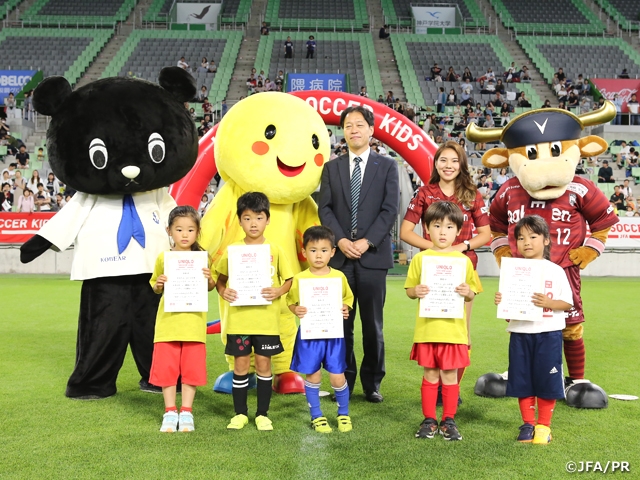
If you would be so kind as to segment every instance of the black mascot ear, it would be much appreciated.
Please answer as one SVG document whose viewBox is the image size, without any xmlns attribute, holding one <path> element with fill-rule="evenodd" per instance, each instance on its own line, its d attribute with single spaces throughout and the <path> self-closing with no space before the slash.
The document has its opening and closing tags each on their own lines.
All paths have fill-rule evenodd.
<svg viewBox="0 0 640 480">
<path fill-rule="evenodd" d="M 72 92 L 72 89 L 68 81 L 63 76 L 53 76 L 45 79 L 38 85 L 33 94 L 33 104 L 34 108 L 38 113 L 50 116 L 54 115 L 59 111 L 60 107 Z"/>
<path fill-rule="evenodd" d="M 159 85 L 170 92 L 174 98 L 181 102 L 191 101 L 196 96 L 196 82 L 192 75 L 185 70 L 179 67 L 166 67 L 161 70 L 159 77 Z"/>
</svg>

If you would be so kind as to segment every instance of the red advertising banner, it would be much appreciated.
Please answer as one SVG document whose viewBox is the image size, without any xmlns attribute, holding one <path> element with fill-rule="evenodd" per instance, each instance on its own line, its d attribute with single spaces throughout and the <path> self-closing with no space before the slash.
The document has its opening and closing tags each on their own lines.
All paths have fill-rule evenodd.
<svg viewBox="0 0 640 480">
<path fill-rule="evenodd" d="M 19 213 L 3 212 L 0 215 L 0 243 L 7 244 L 22 244 L 28 240 L 51 218 L 56 214 L 49 212 Z"/>
<path fill-rule="evenodd" d="M 592 82 L 607 100 L 613 101 L 615 93 L 623 100 L 622 111 L 624 113 L 628 113 L 627 103 L 630 99 L 632 94 L 640 92 L 640 80 L 636 79 L 597 79 L 591 79 Z"/>
</svg>

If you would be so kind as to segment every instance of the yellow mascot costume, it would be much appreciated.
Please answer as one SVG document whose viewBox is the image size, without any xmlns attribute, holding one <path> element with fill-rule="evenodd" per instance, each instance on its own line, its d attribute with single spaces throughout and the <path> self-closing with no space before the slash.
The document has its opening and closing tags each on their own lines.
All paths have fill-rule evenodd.
<svg viewBox="0 0 640 480">
<path fill-rule="evenodd" d="M 214 151 L 218 170 L 225 183 L 217 194 L 202 221 L 201 245 L 212 255 L 215 264 L 229 245 L 245 238 L 236 215 L 236 204 L 239 197 L 246 192 L 259 191 L 267 195 L 271 204 L 271 218 L 264 235 L 269 242 L 281 246 L 295 274 L 307 267 L 302 253 L 302 235 L 308 227 L 319 224 L 316 204 L 310 196 L 319 185 L 323 165 L 329 159 L 330 147 L 326 126 L 318 113 L 304 101 L 291 95 L 274 92 L 265 92 L 248 97 L 237 104 L 224 116 L 217 130 Z M 272 358 L 272 368 L 275 375 L 274 390 L 280 393 L 305 393 L 302 378 L 289 370 L 297 328 L 295 318 L 286 306 L 286 295 L 281 300 L 280 336 L 285 352 Z M 214 390 L 221 393 L 231 393 L 233 357 L 226 356 L 231 370 L 218 378 Z M 226 302 L 220 301 L 221 333 L 222 342 L 226 343 Z"/>
</svg>

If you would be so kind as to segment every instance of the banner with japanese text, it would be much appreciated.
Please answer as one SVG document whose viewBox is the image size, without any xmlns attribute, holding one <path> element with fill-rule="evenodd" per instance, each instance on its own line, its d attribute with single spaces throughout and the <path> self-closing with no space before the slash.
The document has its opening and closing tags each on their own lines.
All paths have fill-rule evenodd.
<svg viewBox="0 0 640 480">
<path fill-rule="evenodd" d="M 338 92 L 343 92 L 347 90 L 347 78 L 346 74 L 313 74 L 291 73 L 287 75 L 286 90 L 288 92 L 315 90 L 322 90 Z"/>
<path fill-rule="evenodd" d="M 448 28 L 456 26 L 456 9 L 452 7 L 436 7 L 434 6 L 428 7 L 412 6 L 412 12 L 415 19 L 415 34 L 427 34 L 427 28 Z"/>
</svg>

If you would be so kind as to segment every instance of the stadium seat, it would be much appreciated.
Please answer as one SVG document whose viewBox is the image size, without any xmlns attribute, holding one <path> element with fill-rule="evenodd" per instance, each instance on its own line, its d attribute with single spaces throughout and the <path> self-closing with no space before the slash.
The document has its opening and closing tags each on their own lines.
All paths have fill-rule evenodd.
<svg viewBox="0 0 640 480">
<path fill-rule="evenodd" d="M 209 101 L 213 104 L 225 99 L 241 43 L 242 33 L 238 31 L 188 31 L 136 30 L 129 37 L 103 73 L 102 78 L 113 76 L 126 76 L 130 72 L 137 77 L 155 82 L 161 69 L 167 66 L 175 66 L 179 58 L 184 56 L 188 64 L 194 69 L 200 65 L 202 57 L 215 61 L 218 66 L 217 73 L 203 73 L 193 72 L 199 87 L 204 84 L 209 92 Z M 177 32 L 180 36 L 176 37 Z"/>
<path fill-rule="evenodd" d="M 298 28 L 319 30 L 360 30 L 368 24 L 369 20 L 365 0 L 316 0 L 312 2 L 303 2 L 296 0 L 269 0 L 266 8 L 265 21 L 274 28 L 283 29 L 298 29 Z"/>
<path fill-rule="evenodd" d="M 623 30 L 632 30 L 636 31 L 640 29 L 640 22 L 637 21 L 640 19 L 640 3 L 636 0 L 595 0 L 595 3 L 599 5 L 613 20 L 619 23 Z"/>
<path fill-rule="evenodd" d="M 525 51 L 547 82 L 551 83 L 554 73 L 561 67 L 568 78 L 575 79 L 580 73 L 586 78 L 598 77 L 603 78 L 614 78 L 621 72 L 622 68 L 626 68 L 632 78 L 640 74 L 640 54 L 622 39 L 616 38 L 588 38 L 537 36 L 532 37 L 518 36 L 517 41 Z M 567 56 L 567 48 L 570 48 L 571 56 Z"/>
<path fill-rule="evenodd" d="M 41 70 L 45 76 L 58 75 L 65 76 L 72 85 L 76 83 L 113 34 L 113 31 L 100 29 L 87 30 L 81 29 L 22 29 L 3 29 L 0 33 L 0 48 L 3 64 L 13 69 L 33 70 Z"/>
<path fill-rule="evenodd" d="M 112 25 L 116 22 L 124 21 L 134 8 L 134 2 L 123 0 L 102 0 L 98 2 L 91 0 L 41 0 L 31 5 L 20 18 L 27 24 L 50 25 L 84 26 L 107 25 Z"/>
<path fill-rule="evenodd" d="M 404 35 L 393 35 L 391 39 L 393 48 L 403 85 L 407 93 L 407 101 L 419 105 L 435 105 L 439 87 L 444 87 L 447 94 L 452 87 L 460 96 L 459 82 L 434 82 L 425 80 L 430 74 L 430 68 L 437 62 L 446 71 L 451 65 L 459 76 L 468 66 L 476 78 L 483 75 L 488 67 L 492 67 L 498 78 L 508 67 L 513 59 L 498 37 L 493 36 L 473 35 L 428 35 L 408 34 Z M 542 103 L 534 89 L 527 83 L 509 83 L 505 85 L 506 91 L 524 91 L 532 105 L 537 106 Z M 472 96 L 477 102 L 481 99 L 483 104 L 493 99 L 494 95 L 481 95 L 479 85 L 475 82 Z M 411 85 L 418 85 L 421 89 L 418 94 L 410 94 L 408 90 Z"/>
<path fill-rule="evenodd" d="M 537 33 L 582 34 L 602 34 L 605 30 L 605 26 L 591 10 L 582 2 L 567 1 L 562 3 L 560 9 L 557 0 L 539 0 L 535 2 L 524 2 L 520 0 L 490 0 L 491 4 L 499 15 L 505 27 L 512 28 L 520 33 Z"/>
<path fill-rule="evenodd" d="M 305 59 L 306 43 L 310 32 L 300 32 L 288 33 L 276 32 L 261 38 L 256 59 L 255 68 L 259 72 L 263 69 L 269 78 L 274 79 L 280 69 L 286 72 L 309 73 L 345 73 L 349 75 L 351 93 L 357 93 L 361 87 L 366 85 L 370 98 L 374 99 L 383 92 L 379 69 L 371 35 L 365 34 L 313 32 L 317 43 L 315 59 Z M 291 36 L 294 44 L 294 59 L 284 59 L 283 44 L 287 36 Z"/>
</svg>

